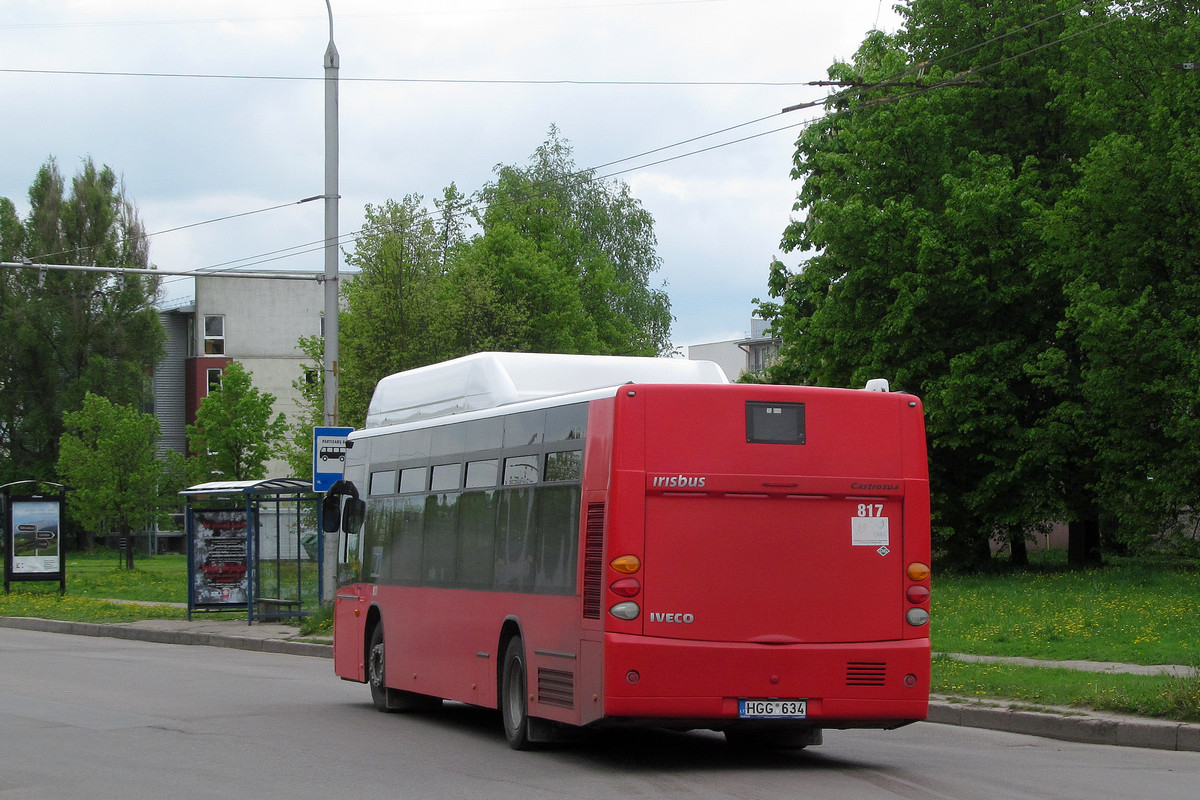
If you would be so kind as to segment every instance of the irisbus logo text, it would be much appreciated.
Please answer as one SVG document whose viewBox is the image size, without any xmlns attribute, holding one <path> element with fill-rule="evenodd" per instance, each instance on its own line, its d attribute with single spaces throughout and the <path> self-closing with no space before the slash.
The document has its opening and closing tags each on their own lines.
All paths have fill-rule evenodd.
<svg viewBox="0 0 1200 800">
<path fill-rule="evenodd" d="M 652 486 L 658 488 L 691 488 L 696 489 L 703 488 L 706 483 L 706 477 L 702 476 L 687 476 L 680 474 L 681 475 L 657 476 L 653 477 L 652 482 Z"/>
</svg>

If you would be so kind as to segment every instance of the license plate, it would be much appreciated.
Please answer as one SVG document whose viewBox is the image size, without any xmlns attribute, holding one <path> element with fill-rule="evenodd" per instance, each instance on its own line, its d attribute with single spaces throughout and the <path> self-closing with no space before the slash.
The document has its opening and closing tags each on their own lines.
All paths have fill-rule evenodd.
<svg viewBox="0 0 1200 800">
<path fill-rule="evenodd" d="M 739 701 L 739 718 L 773 718 L 802 719 L 807 717 L 807 700 L 765 700 L 743 699 Z"/>
</svg>

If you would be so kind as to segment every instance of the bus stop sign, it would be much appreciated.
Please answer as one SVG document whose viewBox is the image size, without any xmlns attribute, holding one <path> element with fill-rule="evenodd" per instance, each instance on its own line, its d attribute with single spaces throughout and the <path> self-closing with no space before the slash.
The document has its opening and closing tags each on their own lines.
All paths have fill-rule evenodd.
<svg viewBox="0 0 1200 800">
<path fill-rule="evenodd" d="M 313 446 L 313 490 L 317 492 L 326 492 L 343 476 L 347 446 L 346 442 L 347 436 L 355 429 L 348 427 L 315 427 Z"/>
</svg>

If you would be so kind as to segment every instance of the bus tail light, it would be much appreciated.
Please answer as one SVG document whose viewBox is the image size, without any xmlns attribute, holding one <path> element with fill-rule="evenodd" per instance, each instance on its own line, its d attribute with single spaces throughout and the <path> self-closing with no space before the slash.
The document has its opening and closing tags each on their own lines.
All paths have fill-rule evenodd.
<svg viewBox="0 0 1200 800">
<path fill-rule="evenodd" d="M 906 588 L 905 594 L 907 601 L 917 607 L 909 608 L 906 613 L 906 621 L 910 626 L 918 627 L 928 624 L 930 617 L 929 611 L 921 606 L 928 604 L 930 597 L 930 588 L 924 583 L 929 579 L 931 571 L 928 565 L 920 562 L 911 562 L 906 569 L 906 574 L 909 580 L 916 582 Z"/>
<path fill-rule="evenodd" d="M 910 603 L 917 604 L 923 604 L 929 601 L 930 597 L 930 589 L 920 584 L 909 585 L 906 591 L 906 596 Z"/>
<path fill-rule="evenodd" d="M 609 611 L 615 617 L 619 619 L 629 621 L 637 619 L 640 613 L 640 608 L 636 602 L 629 601 L 625 601 L 612 606 Z"/>
<path fill-rule="evenodd" d="M 610 562 L 610 566 L 616 571 L 625 574 L 634 574 L 640 570 L 640 559 L 634 555 L 624 555 L 616 558 Z"/>
<path fill-rule="evenodd" d="M 637 596 L 640 592 L 640 582 L 634 578 L 625 578 L 616 581 L 610 585 L 610 590 L 618 596 L 630 598 Z"/>
</svg>

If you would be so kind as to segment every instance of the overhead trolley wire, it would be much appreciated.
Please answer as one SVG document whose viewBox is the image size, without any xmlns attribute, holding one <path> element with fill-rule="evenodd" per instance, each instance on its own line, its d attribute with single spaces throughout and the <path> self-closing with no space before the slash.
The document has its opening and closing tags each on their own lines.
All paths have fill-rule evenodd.
<svg viewBox="0 0 1200 800">
<path fill-rule="evenodd" d="M 573 176 L 588 176 L 601 180 L 723 148 L 784 131 L 809 125 L 822 117 L 814 118 L 599 175 L 593 174 L 603 169 L 643 158 L 766 121 L 789 111 L 828 104 L 838 98 L 884 88 L 933 65 L 958 57 L 1051 21 L 1066 14 L 1079 12 L 1090 4 L 1082 3 L 954 52 L 910 66 L 883 81 L 851 85 L 813 101 L 792 106 L 778 112 L 578 171 Z M 393 82 L 465 83 L 535 85 L 737 86 L 807 86 L 828 85 L 826 81 L 767 82 L 719 82 L 512 80 L 340 78 L 346 80 Z M 893 97 L 874 99 L 863 105 L 893 102 L 934 89 L 963 84 L 966 75 L 974 75 L 1117 22 L 1122 16 L 1118 14 L 1097 24 L 933 84 L 914 86 L 913 90 Z M 326 243 L 322 239 L 201 268 L 225 271 L 268 263 L 319 251 Z M 76 71 L 0 69 L 0 72 L 19 72 L 149 77 L 212 78 L 276 80 L 325 80 L 320 78 L 237 75 L 196 75 L 169 73 L 80 72 Z M 316 197 L 160 231 L 147 237 L 294 205 L 322 197 Z M 347 244 L 369 232 L 372 226 L 368 225 L 355 231 L 338 235 L 338 245 Z M 480 213 L 486 206 L 478 200 L 470 200 L 452 214 Z M 827 110 L 837 116 L 855 109 Z M 423 210 L 424 217 L 433 216 L 434 210 Z M 163 271 L 163 278 L 169 278 L 173 273 Z M 526 198 L 516 198 L 512 202 L 521 202 Z"/>
</svg>

